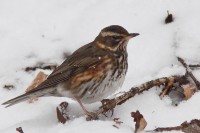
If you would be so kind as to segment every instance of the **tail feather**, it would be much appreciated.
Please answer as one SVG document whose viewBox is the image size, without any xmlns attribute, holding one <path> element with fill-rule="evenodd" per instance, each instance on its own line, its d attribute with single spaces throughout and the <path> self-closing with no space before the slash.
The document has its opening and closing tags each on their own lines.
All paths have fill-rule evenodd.
<svg viewBox="0 0 200 133">
<path fill-rule="evenodd" d="M 49 96 L 49 94 L 54 90 L 49 88 L 44 88 L 44 89 L 31 91 L 16 97 L 7 101 L 1 104 L 3 105 L 7 105 L 4 107 L 9 107 L 13 105 L 17 104 L 31 98 L 37 96 L 35 97 L 39 97 L 47 95 Z"/>
<path fill-rule="evenodd" d="M 29 95 L 25 94 L 21 95 L 15 98 L 9 100 L 1 104 L 4 105 L 8 105 L 5 107 L 8 107 L 16 104 L 26 100 L 32 97 L 29 93 Z"/>
</svg>

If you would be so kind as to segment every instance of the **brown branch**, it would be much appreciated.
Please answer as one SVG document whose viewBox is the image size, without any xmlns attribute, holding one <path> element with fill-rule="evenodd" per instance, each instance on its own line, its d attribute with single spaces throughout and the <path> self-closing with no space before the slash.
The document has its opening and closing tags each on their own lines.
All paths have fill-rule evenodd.
<svg viewBox="0 0 200 133">
<path fill-rule="evenodd" d="M 167 83 L 166 84 L 163 90 L 160 94 L 160 98 L 162 99 L 165 95 L 168 95 L 173 86 L 174 81 L 172 80 Z"/>
<path fill-rule="evenodd" d="M 112 126 L 118 129 L 120 128 L 118 126 L 123 123 L 123 122 L 119 120 L 121 118 L 114 118 L 113 120 L 114 124 Z"/>
<path fill-rule="evenodd" d="M 153 130 L 147 131 L 148 132 L 153 132 L 153 133 L 157 132 L 161 132 L 168 131 L 166 132 L 173 131 L 181 131 L 185 133 L 200 133 L 200 120 L 194 119 L 189 122 L 184 122 L 180 125 L 172 127 L 160 127 Z M 137 133 L 141 131 L 145 131 L 144 130 L 147 125 L 147 123 L 145 119 L 141 113 L 137 110 L 136 112 L 131 112 L 131 118 L 132 116 L 134 118 L 134 122 L 136 122 L 135 125 L 135 133 Z"/>
<path fill-rule="evenodd" d="M 157 132 L 172 131 L 181 131 L 185 133 L 200 133 L 200 120 L 194 119 L 194 120 L 189 121 L 191 122 L 183 122 L 181 125 L 173 127 L 167 127 L 157 128 L 152 131 L 147 131 L 150 132 Z"/>
<path fill-rule="evenodd" d="M 41 64 L 43 63 L 39 64 L 41 63 L 37 64 L 36 66 L 26 67 L 24 70 L 27 72 L 31 71 L 35 71 L 37 69 L 49 70 L 53 70 L 58 66 L 55 64 Z"/>
<path fill-rule="evenodd" d="M 195 64 L 197 65 L 189 65 L 190 68 L 195 68 L 200 67 L 200 64 Z"/>
<path fill-rule="evenodd" d="M 108 100 L 102 100 L 102 106 L 100 107 L 99 108 L 96 112 L 97 115 L 101 114 L 105 114 L 106 112 L 114 109 L 116 105 L 120 105 L 125 102 L 129 99 L 133 97 L 137 94 L 139 94 L 150 89 L 151 88 L 155 86 L 158 86 L 167 84 L 167 83 L 172 81 L 176 82 L 180 80 L 184 76 L 172 76 L 170 77 L 165 77 L 154 80 L 149 81 L 143 84 L 138 87 L 133 87 L 127 92 L 126 92 L 119 96 L 115 98 Z"/>
<path fill-rule="evenodd" d="M 186 69 L 187 74 L 190 76 L 196 85 L 197 89 L 200 90 L 200 83 L 195 77 L 193 74 L 191 69 L 190 68 L 185 62 L 182 58 L 178 57 L 177 57 L 179 62 L 183 65 Z"/>
<path fill-rule="evenodd" d="M 152 132 L 155 131 L 153 132 L 158 132 L 171 131 L 180 131 L 182 127 L 180 126 L 177 126 L 173 127 L 167 127 L 157 128 L 152 131 L 148 131 L 148 132 Z"/>
<path fill-rule="evenodd" d="M 5 85 L 2 87 L 8 90 L 12 90 L 11 89 L 15 88 L 14 85 L 10 84 L 6 85 Z"/>
</svg>

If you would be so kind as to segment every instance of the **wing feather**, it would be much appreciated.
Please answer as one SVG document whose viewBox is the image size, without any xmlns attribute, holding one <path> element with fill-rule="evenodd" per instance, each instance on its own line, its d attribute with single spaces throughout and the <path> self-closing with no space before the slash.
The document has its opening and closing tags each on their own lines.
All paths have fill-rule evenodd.
<svg viewBox="0 0 200 133">
<path fill-rule="evenodd" d="M 34 89 L 30 91 L 33 91 L 37 89 L 41 89 L 55 86 L 60 83 L 66 81 L 71 77 L 79 73 L 84 71 L 90 67 L 101 62 L 103 62 L 102 61 L 96 53 L 94 49 L 94 48 L 90 47 L 92 46 L 90 45 L 89 44 L 82 47 L 76 51 L 67 59 L 58 67 L 52 72 L 44 82 Z M 82 52 L 79 52 L 80 51 Z"/>
</svg>

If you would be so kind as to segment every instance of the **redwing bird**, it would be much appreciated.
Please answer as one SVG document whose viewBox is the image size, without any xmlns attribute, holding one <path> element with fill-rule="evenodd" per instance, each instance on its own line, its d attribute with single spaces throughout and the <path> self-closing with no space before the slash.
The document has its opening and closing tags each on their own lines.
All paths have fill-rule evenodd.
<svg viewBox="0 0 200 133">
<path fill-rule="evenodd" d="M 107 97 L 118 89 L 123 84 L 127 70 L 128 66 L 127 59 L 127 44 L 130 39 L 140 34 L 137 33 L 130 33 L 122 27 L 117 25 L 112 25 L 101 30 L 101 31 L 94 41 L 79 48 L 51 73 L 45 81 L 38 86 L 32 90 L 24 94 L 10 100 L 2 104 L 9 106 L 13 105 L 28 99 L 34 96 L 38 97 L 47 96 L 56 96 L 69 97 L 77 100 L 77 101 L 88 116 L 95 117 L 95 113 L 86 110 L 82 103 L 91 103 L 102 100 Z"/>
</svg>

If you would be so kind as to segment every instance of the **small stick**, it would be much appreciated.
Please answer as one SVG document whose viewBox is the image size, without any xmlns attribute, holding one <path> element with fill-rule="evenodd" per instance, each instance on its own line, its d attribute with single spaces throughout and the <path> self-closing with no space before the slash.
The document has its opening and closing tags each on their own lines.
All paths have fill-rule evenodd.
<svg viewBox="0 0 200 133">
<path fill-rule="evenodd" d="M 192 72 L 192 71 L 182 58 L 178 57 L 177 57 L 179 62 L 183 65 L 186 69 L 187 74 L 190 76 L 196 85 L 197 89 L 200 90 L 200 83 L 195 77 Z"/>
<path fill-rule="evenodd" d="M 174 81 L 172 80 L 168 82 L 165 86 L 163 90 L 160 94 L 160 98 L 162 99 L 165 95 L 169 95 L 168 94 L 172 88 L 173 86 Z"/>
<path fill-rule="evenodd" d="M 180 131 L 182 127 L 183 126 L 178 126 L 174 127 L 165 127 L 157 128 L 152 131 L 156 132 L 160 132 L 169 131 L 167 132 L 172 131 Z"/>
<path fill-rule="evenodd" d="M 127 101 L 129 99 L 133 97 L 137 94 L 139 94 L 150 89 L 151 88 L 155 86 L 159 86 L 162 85 L 167 84 L 167 83 L 172 81 L 177 82 L 183 77 L 181 76 L 170 76 L 172 77 L 168 77 L 158 78 L 159 79 L 149 81 L 143 84 L 138 87 L 133 87 L 127 92 L 125 92 L 121 95 L 115 98 L 108 100 L 105 101 L 107 102 L 102 102 L 102 106 L 100 107 L 99 108 L 96 112 L 97 115 L 101 114 L 105 114 L 106 112 L 114 109 L 116 105 L 120 105 Z"/>
<path fill-rule="evenodd" d="M 197 65 L 189 65 L 190 68 L 193 68 L 200 67 L 200 64 L 195 64 Z"/>
<path fill-rule="evenodd" d="M 181 125 L 173 127 L 165 127 L 157 128 L 151 131 L 146 131 L 149 132 L 160 132 L 169 131 L 167 132 L 172 131 L 183 131 L 185 133 L 199 133 L 200 131 L 200 120 L 196 119 L 194 119 L 189 122 L 183 122 Z"/>
</svg>

